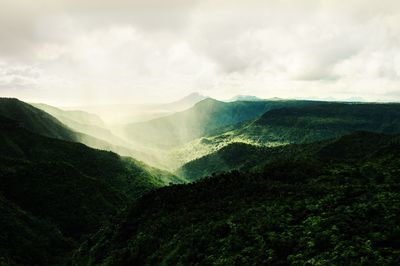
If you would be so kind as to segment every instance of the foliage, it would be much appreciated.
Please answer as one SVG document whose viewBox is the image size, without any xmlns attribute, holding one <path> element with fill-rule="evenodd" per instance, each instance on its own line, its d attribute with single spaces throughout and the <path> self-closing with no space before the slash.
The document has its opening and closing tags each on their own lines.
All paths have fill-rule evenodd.
<svg viewBox="0 0 400 266">
<path fill-rule="evenodd" d="M 189 185 L 175 185 L 151 192 L 142 197 L 125 212 L 115 217 L 111 223 L 88 240 L 75 252 L 73 265 L 288 265 L 397 265 L 400 261 L 400 205 L 399 180 L 400 174 L 399 137 L 364 133 L 358 133 L 336 141 L 276 148 L 283 152 L 288 149 L 288 155 L 297 150 L 296 156 L 285 160 L 269 161 L 258 167 L 259 171 L 251 173 L 234 171 L 207 178 Z M 378 141 L 379 147 L 373 150 L 366 145 L 372 140 Z M 353 143 L 354 149 L 343 149 L 343 143 Z M 329 153 L 335 150 L 343 153 Z M 359 156 L 362 148 L 364 156 Z"/>
<path fill-rule="evenodd" d="M 169 148 L 178 146 L 200 137 L 207 136 L 212 133 L 218 132 L 219 128 L 237 124 L 244 121 L 256 119 L 269 110 L 286 107 L 293 107 L 314 105 L 319 102 L 305 101 L 240 101 L 227 103 L 208 98 L 198 103 L 193 107 L 187 110 L 163 117 L 148 121 L 128 125 L 126 129 L 128 137 L 134 141 L 138 141 L 161 148 Z"/>
</svg>

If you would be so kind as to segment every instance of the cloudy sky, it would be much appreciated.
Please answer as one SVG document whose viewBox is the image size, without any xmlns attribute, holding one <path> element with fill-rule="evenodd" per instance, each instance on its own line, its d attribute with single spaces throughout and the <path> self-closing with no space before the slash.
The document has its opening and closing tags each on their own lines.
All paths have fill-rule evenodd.
<svg viewBox="0 0 400 266">
<path fill-rule="evenodd" d="M 17 97 L 24 100 L 62 105 L 118 103 L 163 102 L 173 100 L 195 91 L 220 99 L 229 98 L 237 94 L 250 94 L 262 97 L 310 98 L 339 98 L 361 97 L 366 100 L 400 101 L 400 0 L 326 0 L 322 1 L 304 0 L 289 1 L 267 0 L 217 1 L 159 0 L 0 0 L 0 96 Z"/>
</svg>

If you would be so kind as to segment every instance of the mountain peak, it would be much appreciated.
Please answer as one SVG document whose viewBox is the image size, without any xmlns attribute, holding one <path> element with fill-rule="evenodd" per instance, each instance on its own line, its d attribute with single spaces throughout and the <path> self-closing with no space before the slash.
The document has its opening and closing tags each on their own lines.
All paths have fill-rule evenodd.
<svg viewBox="0 0 400 266">
<path fill-rule="evenodd" d="M 229 100 L 228 100 L 229 102 L 240 101 L 262 101 L 262 99 L 256 96 L 250 95 L 237 95 L 235 96 Z"/>
<path fill-rule="evenodd" d="M 207 97 L 197 92 L 194 92 L 174 102 L 163 105 L 170 108 L 172 108 L 177 111 L 183 110 L 189 108 L 193 106 L 199 102 L 207 98 Z"/>
</svg>

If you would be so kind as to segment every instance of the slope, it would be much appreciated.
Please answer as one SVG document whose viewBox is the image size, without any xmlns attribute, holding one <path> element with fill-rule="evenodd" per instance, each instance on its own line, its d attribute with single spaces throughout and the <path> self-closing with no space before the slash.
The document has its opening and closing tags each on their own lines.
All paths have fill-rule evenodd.
<svg viewBox="0 0 400 266">
<path fill-rule="evenodd" d="M 292 150 L 287 151 L 286 160 L 272 161 L 255 173 L 233 172 L 223 174 L 188 185 L 178 185 L 160 189 L 143 196 L 125 212 L 115 218 L 107 228 L 94 235 L 75 252 L 72 265 L 266 265 L 396 265 L 400 258 L 399 246 L 400 236 L 400 195 L 399 191 L 400 157 L 398 151 L 400 147 L 400 137 L 363 133 L 358 133 L 338 140 L 315 144 L 299 145 L 296 151 L 306 151 L 292 159 Z M 379 142 L 372 148 L 365 144 Z M 352 148 L 344 149 L 350 143 Z"/>
<path fill-rule="evenodd" d="M 357 131 L 368 131 L 382 133 L 400 133 L 400 104 L 348 103 L 325 103 L 298 107 L 283 108 L 270 110 L 254 121 L 238 124 L 233 127 L 223 128 L 214 132 L 210 135 L 193 141 L 178 149 L 174 150 L 175 157 L 184 164 L 207 155 L 211 154 L 228 145 L 234 143 L 244 143 L 259 146 L 265 146 L 270 147 L 295 143 L 308 143 L 326 139 L 339 137 Z"/>
<path fill-rule="evenodd" d="M 267 162 L 284 161 L 289 158 L 294 159 L 308 157 L 317 157 L 321 159 L 337 160 L 342 159 L 358 159 L 366 154 L 369 154 L 383 146 L 392 136 L 382 135 L 360 131 L 333 140 L 326 140 L 309 144 L 293 144 L 274 147 L 257 146 L 243 143 L 233 143 L 226 146 L 215 152 L 192 161 L 185 164 L 176 171 L 177 174 L 189 180 L 194 181 L 211 175 L 234 170 L 258 172 Z M 338 154 L 342 155 L 337 158 Z"/>
<path fill-rule="evenodd" d="M 78 111 L 64 110 L 49 105 L 43 104 L 31 104 L 35 107 L 40 109 L 53 116 L 65 125 L 77 132 L 79 132 L 95 137 L 95 138 L 103 140 L 116 146 L 129 147 L 130 144 L 121 139 L 116 136 L 109 130 L 101 119 L 96 115 L 82 111 Z"/>
<path fill-rule="evenodd" d="M 123 158 L 114 153 L 92 149 L 82 144 L 70 142 L 49 138 L 32 133 L 19 126 L 15 121 L 0 117 L 1 126 L 0 137 L 0 177 L 2 185 L 0 190 L 6 198 L 11 200 L 23 208 L 41 217 L 52 218 L 63 231 L 75 237 L 93 230 L 98 222 L 123 207 L 128 199 L 134 199 L 146 192 L 169 183 L 179 181 L 177 178 L 167 172 L 152 168 L 130 158 Z"/>
<path fill-rule="evenodd" d="M 197 103 L 193 108 L 164 117 L 144 122 L 126 125 L 126 134 L 129 139 L 146 143 L 152 144 L 160 148 L 169 148 L 178 146 L 205 135 L 221 127 L 227 126 L 254 119 L 271 109 L 280 108 L 290 106 L 302 106 L 316 104 L 316 102 L 304 101 L 261 101 L 251 102 L 252 101 L 222 102 L 209 98 Z"/>
<path fill-rule="evenodd" d="M 14 204 L 8 201 L 0 194 L 0 265 L 48 265 L 54 262 L 52 258 L 64 253 L 72 248 L 72 244 L 70 240 L 66 239 L 57 228 L 46 221 L 35 217 L 29 213 L 22 210 Z"/>
<path fill-rule="evenodd" d="M 67 128 L 61 123 L 56 119 L 50 115 L 36 108 L 17 99 L 13 98 L 0 98 L 0 115 L 16 121 L 23 127 L 35 133 L 48 137 L 66 140 L 75 141 L 76 139 L 76 134 L 71 130 Z"/>
<path fill-rule="evenodd" d="M 273 110 L 266 113 L 259 119 L 250 125 L 236 132 L 238 134 L 259 142 L 280 141 L 299 143 L 309 142 L 341 136 L 356 131 L 368 131 L 386 133 L 393 133 L 400 132 L 400 104 L 379 104 L 369 103 L 362 104 L 340 103 L 329 103 L 324 105 L 308 106 L 297 108 L 285 108 Z"/>
</svg>

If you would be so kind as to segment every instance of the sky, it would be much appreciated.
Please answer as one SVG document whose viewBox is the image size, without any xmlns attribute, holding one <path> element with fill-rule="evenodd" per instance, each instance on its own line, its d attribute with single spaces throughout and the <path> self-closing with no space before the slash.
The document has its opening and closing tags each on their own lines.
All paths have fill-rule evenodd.
<svg viewBox="0 0 400 266">
<path fill-rule="evenodd" d="M 305 0 L 288 1 L 268 0 L 200 0 L 34 0 L 0 0 L 0 97 L 14 97 L 33 102 L 43 102 L 62 106 L 102 104 L 164 102 L 172 101 L 193 92 L 197 92 L 219 99 L 226 99 L 238 94 L 255 95 L 264 98 L 276 97 L 287 98 L 331 98 L 342 99 L 358 97 L 370 101 L 400 101 L 400 0 L 325 0 L 321 1 Z"/>
</svg>

